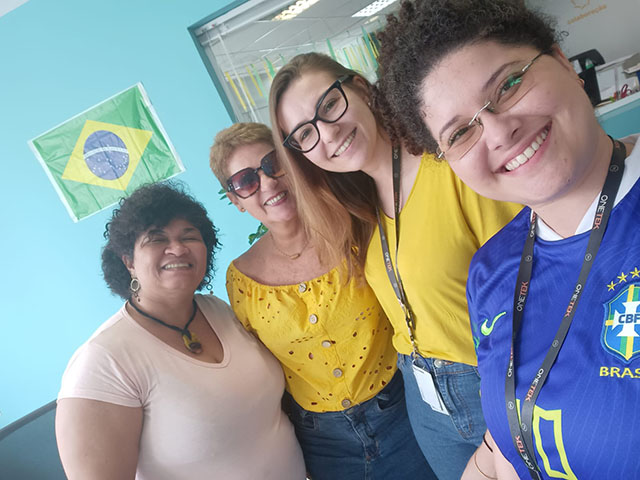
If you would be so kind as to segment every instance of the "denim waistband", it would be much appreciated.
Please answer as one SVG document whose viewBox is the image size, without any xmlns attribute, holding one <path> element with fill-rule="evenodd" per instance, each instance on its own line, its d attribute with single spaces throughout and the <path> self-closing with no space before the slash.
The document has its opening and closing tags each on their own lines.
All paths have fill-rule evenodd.
<svg viewBox="0 0 640 480">
<path fill-rule="evenodd" d="M 457 362 L 431 357 L 424 357 L 418 354 L 410 355 L 399 354 L 399 362 L 411 364 L 412 363 L 425 370 L 437 374 L 463 374 L 472 371 L 477 371 L 477 367 L 465 363 Z"/>
</svg>

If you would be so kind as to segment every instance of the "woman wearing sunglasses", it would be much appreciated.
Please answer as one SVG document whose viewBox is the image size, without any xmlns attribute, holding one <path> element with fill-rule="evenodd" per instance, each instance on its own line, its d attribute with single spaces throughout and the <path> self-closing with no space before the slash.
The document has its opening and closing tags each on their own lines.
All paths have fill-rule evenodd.
<svg viewBox="0 0 640 480">
<path fill-rule="evenodd" d="M 364 78 L 323 55 L 312 53 L 297 56 L 279 71 L 272 84 L 270 98 L 272 124 L 278 126 L 279 152 L 292 174 L 292 181 L 304 219 L 322 247 L 335 255 L 347 255 L 354 243 L 353 238 L 359 239 L 357 257 L 365 267 L 366 278 L 378 297 L 394 328 L 393 343 L 399 353 L 398 361 L 405 383 L 405 395 L 411 424 L 423 452 L 438 478 L 458 480 L 468 460 L 479 444 L 486 429 L 481 410 L 475 352 L 469 324 L 464 291 L 469 262 L 477 248 L 512 218 L 520 207 L 498 203 L 479 196 L 463 185 L 445 164 L 410 153 L 392 140 L 395 134 L 377 112 L 381 109 L 373 103 L 372 88 Z"/>
<path fill-rule="evenodd" d="M 278 161 L 270 129 L 262 124 L 240 123 L 218 133 L 210 152 L 210 165 L 215 175 L 227 191 L 228 198 L 242 212 L 247 212 L 266 226 L 269 231 L 246 252 L 230 264 L 227 274 L 227 286 L 230 303 L 240 321 L 266 345 L 282 364 L 286 382 L 285 409 L 289 412 L 302 448 L 307 469 L 312 480 L 341 479 L 435 478 L 423 457 L 411 431 L 404 401 L 403 381 L 395 365 L 396 354 L 391 341 L 391 327 L 373 293 L 359 275 L 348 276 L 349 260 L 321 257 L 307 229 L 298 216 L 296 202 Z"/>
<path fill-rule="evenodd" d="M 427 150 L 441 155 L 464 182 L 481 194 L 529 206 L 478 252 L 471 265 L 467 290 L 471 320 L 477 336 L 484 413 L 491 435 L 470 461 L 466 478 L 638 478 L 640 463 L 637 448 L 640 423 L 637 406 L 640 399 L 640 241 L 640 153 L 636 135 L 618 141 L 609 138 L 598 123 L 580 79 L 555 42 L 554 32 L 543 18 L 507 0 L 436 0 L 405 2 L 396 18 L 391 18 L 383 35 L 381 88 L 406 133 Z"/>
</svg>

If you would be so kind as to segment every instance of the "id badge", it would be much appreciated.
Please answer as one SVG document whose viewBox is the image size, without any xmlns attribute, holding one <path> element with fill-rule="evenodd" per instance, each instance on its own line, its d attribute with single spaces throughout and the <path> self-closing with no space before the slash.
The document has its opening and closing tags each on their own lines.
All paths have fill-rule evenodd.
<svg viewBox="0 0 640 480">
<path fill-rule="evenodd" d="M 412 364 L 413 371 L 422 399 L 435 411 L 449 416 L 449 414 L 440 395 L 435 386 L 431 373 L 422 369 L 414 364 Z"/>
</svg>

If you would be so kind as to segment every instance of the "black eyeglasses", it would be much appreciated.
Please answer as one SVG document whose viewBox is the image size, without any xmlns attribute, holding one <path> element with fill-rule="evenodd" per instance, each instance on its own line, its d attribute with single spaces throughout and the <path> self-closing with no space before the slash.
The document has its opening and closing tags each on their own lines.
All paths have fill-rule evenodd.
<svg viewBox="0 0 640 480">
<path fill-rule="evenodd" d="M 343 82 L 353 79 L 353 75 L 346 75 L 337 79 L 323 94 L 318 101 L 313 119 L 298 125 L 286 137 L 282 143 L 285 147 L 306 153 L 312 150 L 318 143 L 320 139 L 320 134 L 316 122 L 321 121 L 325 123 L 334 123 L 342 117 L 348 108 L 348 103 L 346 95 L 342 87 Z"/>
<path fill-rule="evenodd" d="M 470 120 L 462 122 L 458 127 L 454 127 L 445 143 L 445 147 L 437 149 L 437 158 L 445 157 L 448 162 L 459 160 L 477 143 L 483 132 L 483 126 L 480 116 L 485 110 L 494 114 L 505 112 L 519 102 L 531 89 L 535 84 L 535 80 L 530 74 L 525 76 L 535 62 L 550 51 L 543 51 L 535 56 L 532 60 L 523 67 L 515 72 L 511 73 L 498 83 L 496 89 L 486 103 L 473 116 Z"/>
<path fill-rule="evenodd" d="M 245 199 L 253 195 L 259 190 L 261 182 L 259 172 L 261 170 L 268 176 L 275 179 L 283 176 L 284 174 L 279 164 L 275 151 L 271 151 L 261 159 L 259 168 L 245 168 L 235 173 L 228 178 L 226 182 L 228 192 L 232 192 L 239 197 Z"/>
</svg>

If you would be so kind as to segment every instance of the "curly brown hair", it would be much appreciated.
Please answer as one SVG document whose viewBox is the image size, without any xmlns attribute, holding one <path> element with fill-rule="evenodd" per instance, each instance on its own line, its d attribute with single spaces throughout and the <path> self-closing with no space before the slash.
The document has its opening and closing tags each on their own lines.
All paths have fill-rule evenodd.
<svg viewBox="0 0 640 480">
<path fill-rule="evenodd" d="M 504 45 L 532 46 L 542 51 L 548 51 L 556 41 L 556 35 L 550 19 L 540 13 L 527 10 L 519 0 L 405 0 L 396 14 L 388 16 L 386 28 L 378 34 L 380 44 L 378 93 L 386 99 L 386 114 L 385 123 L 394 125 L 395 130 L 414 154 L 422 151 L 435 152 L 438 144 L 424 123 L 423 118 L 424 105 L 421 100 L 420 92 L 424 79 L 439 62 L 450 53 L 469 44 L 484 41 L 494 41 Z"/>
</svg>

